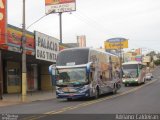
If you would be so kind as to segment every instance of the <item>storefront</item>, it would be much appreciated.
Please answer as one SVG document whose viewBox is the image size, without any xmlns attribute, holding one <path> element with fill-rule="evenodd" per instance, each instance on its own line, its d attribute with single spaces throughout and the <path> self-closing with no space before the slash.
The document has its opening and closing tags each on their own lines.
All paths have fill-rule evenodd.
<svg viewBox="0 0 160 120">
<path fill-rule="evenodd" d="M 22 47 L 21 41 L 22 33 L 22 29 L 7 24 L 7 2 L 6 0 L 2 0 L 2 2 L 4 6 L 3 8 L 0 7 L 1 14 L 0 19 L 0 99 L 3 92 L 4 93 L 17 93 L 21 92 L 22 86 Z M 45 90 L 49 90 L 53 88 L 52 84 L 51 77 L 48 71 L 48 67 L 56 62 L 57 52 L 58 54 L 59 50 L 66 48 L 62 46 L 59 47 L 59 40 L 50 36 L 37 32 L 35 32 L 39 34 L 37 34 L 26 31 L 26 54 L 27 76 L 27 91 Z"/>
<path fill-rule="evenodd" d="M 0 74 L 4 77 L 2 78 L 3 82 L 3 93 L 20 93 L 21 91 L 21 82 L 22 84 L 21 73 L 21 55 L 22 54 L 9 51 L 1 50 L 2 56 L 2 74 Z M 50 62 L 45 62 L 40 60 L 36 60 L 35 57 L 36 56 L 27 55 L 27 91 L 45 90 L 51 90 L 53 86 L 52 87 L 52 83 L 48 69 L 49 65 L 54 64 Z"/>
<path fill-rule="evenodd" d="M 41 42 L 42 44 L 38 47 L 43 47 L 43 49 L 40 48 L 41 51 L 38 57 L 36 57 L 37 53 L 35 51 L 38 49 L 35 49 L 35 42 L 36 42 L 34 38 L 36 38 L 34 33 L 28 32 L 26 34 L 27 39 L 26 46 L 26 51 L 27 73 L 27 91 L 46 90 L 50 90 L 53 88 L 52 84 L 51 77 L 48 71 L 48 67 L 56 62 L 56 57 L 59 50 L 59 42 L 56 38 L 56 43 L 55 41 L 51 39 L 52 43 L 48 44 L 53 46 L 48 46 L 48 47 L 43 43 L 45 42 Z M 22 36 L 21 29 L 20 29 L 13 26 L 9 25 L 7 29 L 7 40 L 6 44 L 0 45 L 0 50 L 1 54 L 0 61 L 0 73 L 1 79 L 0 81 L 2 89 L 1 89 L 3 93 L 20 93 L 22 88 L 21 89 L 22 83 L 22 66 L 21 45 L 21 34 Z M 45 59 L 43 55 L 45 51 L 46 57 Z M 48 38 L 47 34 L 46 36 L 45 34 L 46 38 Z"/>
<path fill-rule="evenodd" d="M 59 40 L 55 38 L 39 32 L 37 31 L 33 32 L 35 33 L 35 52 L 36 60 L 40 60 L 46 63 L 49 62 L 53 64 L 53 63 L 57 63 L 56 62 L 57 55 L 59 51 Z M 52 84 L 51 77 L 48 72 L 48 70 L 49 66 L 47 65 L 43 65 L 41 68 L 41 88 L 44 90 L 52 89 Z"/>
</svg>

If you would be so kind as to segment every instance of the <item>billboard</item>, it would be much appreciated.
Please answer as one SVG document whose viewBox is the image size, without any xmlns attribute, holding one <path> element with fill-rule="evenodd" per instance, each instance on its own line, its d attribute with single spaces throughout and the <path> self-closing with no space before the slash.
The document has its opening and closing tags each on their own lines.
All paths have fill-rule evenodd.
<svg viewBox="0 0 160 120">
<path fill-rule="evenodd" d="M 4 44 L 5 43 L 6 33 L 6 23 L 7 25 L 6 20 L 6 16 L 7 18 L 6 12 L 6 8 L 7 0 L 0 0 L 0 44 Z"/>
<path fill-rule="evenodd" d="M 141 55 L 137 55 L 136 57 L 135 55 L 135 60 L 141 62 L 142 62 L 142 56 Z"/>
<path fill-rule="evenodd" d="M 145 63 L 150 62 L 151 62 L 151 57 L 149 56 L 144 56 L 142 61 Z"/>
<path fill-rule="evenodd" d="M 18 47 L 21 46 L 21 40 L 22 34 L 22 30 L 13 26 L 9 25 L 8 24 L 7 32 L 8 36 L 7 40 L 7 44 L 9 45 Z M 33 33 L 31 33 L 27 32 L 26 35 L 26 49 L 30 49 L 33 50 L 35 45 L 34 38 L 34 37 Z"/>
<path fill-rule="evenodd" d="M 104 42 L 105 48 L 106 49 L 119 49 L 128 48 L 128 40 L 123 38 L 113 38 L 111 39 L 110 39 Z"/>
<path fill-rule="evenodd" d="M 45 6 L 46 14 L 53 13 L 68 12 L 75 11 L 76 9 L 76 1 L 74 0 L 45 0 Z"/>
<path fill-rule="evenodd" d="M 55 38 L 39 32 L 35 31 L 35 40 L 36 44 L 35 42 L 36 48 L 36 59 L 38 59 L 51 62 L 56 62 L 57 55 L 59 51 L 59 40 Z"/>
</svg>

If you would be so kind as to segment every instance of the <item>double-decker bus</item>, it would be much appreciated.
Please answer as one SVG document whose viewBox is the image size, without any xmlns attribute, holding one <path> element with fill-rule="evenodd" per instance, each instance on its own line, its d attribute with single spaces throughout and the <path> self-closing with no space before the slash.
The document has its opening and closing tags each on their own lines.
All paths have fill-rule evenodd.
<svg viewBox="0 0 160 120">
<path fill-rule="evenodd" d="M 89 97 L 93 97 L 97 98 L 102 94 L 110 92 L 116 93 L 116 92 L 120 87 L 121 85 L 119 77 L 114 70 L 114 68 L 119 66 L 119 60 L 117 56 L 109 53 L 100 51 L 90 48 L 70 48 L 62 51 L 58 54 L 57 58 L 56 65 L 51 65 L 49 68 L 50 74 L 51 72 L 52 80 L 53 82 L 56 87 L 56 92 L 57 98 L 66 98 L 69 100 L 74 98 Z"/>
<path fill-rule="evenodd" d="M 127 86 L 131 84 L 137 84 L 137 85 L 142 83 L 146 83 L 145 82 L 146 66 L 144 65 L 140 62 L 134 61 L 129 61 L 131 62 L 126 62 L 122 64 L 123 76 L 122 82 L 123 82 L 125 86 Z"/>
</svg>

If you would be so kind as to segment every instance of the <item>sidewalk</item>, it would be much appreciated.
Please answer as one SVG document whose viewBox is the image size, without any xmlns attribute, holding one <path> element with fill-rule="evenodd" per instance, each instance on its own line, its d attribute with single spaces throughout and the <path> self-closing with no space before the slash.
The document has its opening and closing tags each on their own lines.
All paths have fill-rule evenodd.
<svg viewBox="0 0 160 120">
<path fill-rule="evenodd" d="M 28 92 L 27 95 L 27 99 L 26 99 L 25 103 L 29 102 L 31 102 L 41 100 L 46 100 L 56 98 L 56 96 L 55 91 L 35 91 L 33 92 Z M 15 94 L 4 94 L 3 96 L 3 100 L 0 100 L 0 107 L 5 106 L 13 105 L 17 104 L 21 104 L 25 102 L 23 102 L 21 100 L 21 94 L 19 93 Z"/>
</svg>

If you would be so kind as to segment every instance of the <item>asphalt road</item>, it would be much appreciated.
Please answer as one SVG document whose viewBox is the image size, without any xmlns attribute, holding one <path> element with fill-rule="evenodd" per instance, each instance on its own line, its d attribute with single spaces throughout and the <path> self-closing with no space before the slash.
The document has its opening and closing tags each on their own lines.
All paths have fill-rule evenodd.
<svg viewBox="0 0 160 120">
<path fill-rule="evenodd" d="M 111 114 L 117 114 L 127 113 L 131 114 L 136 113 L 155 113 L 153 114 L 159 113 L 160 115 L 160 67 L 157 67 L 153 73 L 154 77 L 151 81 L 147 81 L 145 84 L 138 86 L 134 86 L 124 87 L 124 86 L 120 89 L 116 95 L 112 95 L 110 94 L 103 96 L 100 98 L 96 100 L 92 99 L 86 100 L 76 100 L 70 101 L 53 99 L 49 100 L 32 102 L 32 103 L 21 104 L 12 106 L 0 107 L 0 113 L 21 114 L 33 114 L 29 116 L 27 115 L 23 115 L 24 120 L 27 119 L 43 119 L 48 116 L 49 113 L 52 117 L 52 115 L 59 114 Z M 37 114 L 39 115 L 34 115 Z M 93 119 L 95 118 L 94 116 Z"/>
</svg>

